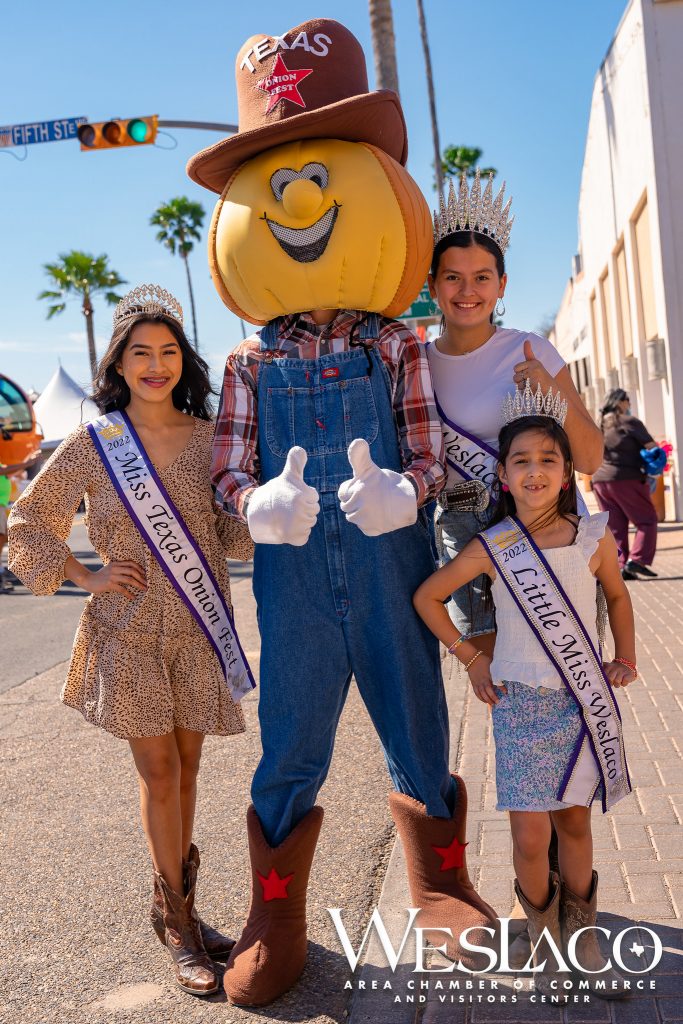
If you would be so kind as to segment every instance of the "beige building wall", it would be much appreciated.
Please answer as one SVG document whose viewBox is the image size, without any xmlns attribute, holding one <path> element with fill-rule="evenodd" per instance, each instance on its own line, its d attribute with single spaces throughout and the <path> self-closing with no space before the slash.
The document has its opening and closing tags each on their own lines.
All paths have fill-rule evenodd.
<svg viewBox="0 0 683 1024">
<path fill-rule="evenodd" d="M 679 453 L 683 451 L 683 219 L 683 120 L 683 0 L 630 0 L 607 55 L 596 76 L 589 120 L 579 200 L 579 246 L 572 277 L 566 288 L 551 337 L 572 370 L 576 382 L 590 378 L 582 387 L 585 402 L 595 415 L 606 391 L 619 385 L 629 392 L 634 410 L 657 440 L 673 444 L 672 471 L 666 475 L 668 518 L 683 517 Z"/>
</svg>

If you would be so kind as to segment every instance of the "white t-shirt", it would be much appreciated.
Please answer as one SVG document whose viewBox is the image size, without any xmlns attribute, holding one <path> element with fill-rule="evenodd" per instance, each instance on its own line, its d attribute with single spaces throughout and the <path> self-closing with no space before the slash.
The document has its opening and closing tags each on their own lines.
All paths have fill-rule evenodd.
<svg viewBox="0 0 683 1024">
<path fill-rule="evenodd" d="M 514 366 L 524 360 L 523 344 L 526 339 L 530 341 L 534 355 L 554 378 L 566 364 L 558 352 L 547 339 L 533 333 L 498 327 L 491 338 L 482 346 L 472 352 L 461 355 L 447 355 L 439 352 L 434 342 L 428 346 L 428 358 L 436 397 L 446 416 L 468 432 L 474 434 L 495 449 L 501 425 L 501 408 L 507 392 L 514 391 Z"/>
</svg>

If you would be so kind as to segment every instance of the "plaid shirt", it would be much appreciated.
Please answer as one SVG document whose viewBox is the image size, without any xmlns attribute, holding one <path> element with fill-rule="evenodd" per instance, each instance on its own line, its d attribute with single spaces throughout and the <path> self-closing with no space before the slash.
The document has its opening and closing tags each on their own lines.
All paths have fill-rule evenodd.
<svg viewBox="0 0 683 1024">
<path fill-rule="evenodd" d="M 435 406 L 432 384 L 424 347 L 406 325 L 381 317 L 379 339 L 375 342 L 391 379 L 392 399 L 403 468 L 416 487 L 419 506 L 436 497 L 445 483 L 444 452 L 441 424 Z M 240 344 L 227 358 L 214 441 L 211 475 L 218 501 L 242 515 L 245 498 L 259 482 L 257 385 L 259 368 L 263 360 L 259 334 L 254 334 Z M 348 350 L 351 328 L 362 320 L 366 314 L 341 309 L 329 324 L 319 327 L 307 313 L 285 317 L 281 326 L 276 356 L 309 360 Z"/>
</svg>

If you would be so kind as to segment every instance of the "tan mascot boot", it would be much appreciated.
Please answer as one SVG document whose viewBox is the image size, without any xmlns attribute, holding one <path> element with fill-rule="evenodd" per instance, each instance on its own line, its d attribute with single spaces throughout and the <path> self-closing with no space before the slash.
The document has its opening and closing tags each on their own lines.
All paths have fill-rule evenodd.
<svg viewBox="0 0 683 1024">
<path fill-rule="evenodd" d="M 178 986 L 188 993 L 198 996 L 208 996 L 218 991 L 219 985 L 214 966 L 204 948 L 199 927 L 199 921 L 194 908 L 194 889 L 185 897 L 181 896 L 169 887 L 161 874 L 157 873 L 156 880 L 161 894 L 164 929 L 164 942 L 174 963 L 175 979 Z"/>
<path fill-rule="evenodd" d="M 416 920 L 417 926 L 423 928 L 451 928 L 452 938 L 440 931 L 425 937 L 434 946 L 446 946 L 446 954 L 451 960 L 460 961 L 471 970 L 480 970 L 489 963 L 486 957 L 464 949 L 460 943 L 460 934 L 465 928 L 490 927 L 499 928 L 496 912 L 477 893 L 468 876 L 465 857 L 467 800 L 465 784 L 460 777 L 453 775 L 457 785 L 456 806 L 451 819 L 427 816 L 425 805 L 404 794 L 393 792 L 389 798 L 390 809 L 405 850 L 412 906 L 421 910 Z M 491 948 L 495 940 L 484 932 L 473 932 L 468 936 L 471 942 Z"/>
<path fill-rule="evenodd" d="M 227 958 L 235 944 L 234 940 L 224 935 L 205 923 L 199 917 L 199 926 L 205 950 L 211 959 L 219 960 Z M 150 919 L 155 932 L 162 943 L 165 944 L 165 928 L 163 920 L 163 899 L 160 887 L 155 872 L 153 902 L 150 912 Z M 198 870 L 200 865 L 200 856 L 197 848 L 193 843 L 190 848 L 189 859 L 182 862 L 185 895 L 195 890 Z"/>
<path fill-rule="evenodd" d="M 258 816 L 252 805 L 246 814 L 252 875 L 252 897 L 248 919 L 241 936 L 231 954 L 224 977 L 224 988 L 231 1002 L 238 1005 L 259 1006 L 272 1002 L 294 985 L 304 968 L 307 952 L 306 895 L 311 866 L 324 814 L 323 808 L 313 807 L 278 847 L 272 849 L 265 839 Z"/>
<path fill-rule="evenodd" d="M 545 928 L 560 952 L 565 957 L 560 924 L 560 883 L 558 875 L 552 871 L 549 876 L 550 895 L 546 907 L 540 910 L 529 903 L 515 878 L 515 893 L 526 914 L 531 945 L 535 950 L 533 956 L 533 967 L 537 967 L 545 961 L 543 970 L 532 975 L 536 990 L 545 995 L 561 995 L 563 991 L 563 982 L 571 978 L 570 972 L 561 972 L 552 949 L 545 940 L 536 948 L 542 933 Z M 556 982 L 554 989 L 550 983 Z"/>
<path fill-rule="evenodd" d="M 613 968 L 603 970 L 607 962 L 600 949 L 596 931 L 588 931 L 579 936 L 576 943 L 575 960 L 588 971 L 603 971 L 597 975 L 581 971 L 577 972 L 580 978 L 588 983 L 589 990 L 593 995 L 605 999 L 622 999 L 628 997 L 630 993 L 625 989 L 623 977 Z M 560 916 L 563 940 L 566 948 L 572 935 L 580 929 L 595 926 L 597 915 L 597 897 L 598 877 L 597 872 L 593 871 L 591 888 L 588 900 L 583 900 L 566 887 L 564 881 L 561 886 Z M 596 982 L 601 982 L 601 987 L 596 987 Z"/>
</svg>

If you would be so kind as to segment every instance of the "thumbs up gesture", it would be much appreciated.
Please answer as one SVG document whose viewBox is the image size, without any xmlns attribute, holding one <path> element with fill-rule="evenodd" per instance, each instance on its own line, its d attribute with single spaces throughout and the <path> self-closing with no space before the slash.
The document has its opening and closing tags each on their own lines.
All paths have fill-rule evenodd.
<svg viewBox="0 0 683 1024">
<path fill-rule="evenodd" d="M 532 390 L 535 391 L 540 384 L 545 393 L 550 386 L 555 386 L 553 378 L 540 361 L 535 357 L 530 340 L 526 337 L 523 347 L 524 361 L 517 363 L 514 367 L 514 381 L 518 388 L 523 389 L 528 378 L 531 383 Z"/>
<path fill-rule="evenodd" d="M 381 469 L 373 462 L 368 444 L 364 439 L 355 439 L 348 448 L 348 456 L 354 476 L 340 485 L 338 492 L 340 506 L 348 521 L 355 524 L 367 536 L 378 536 L 415 523 L 417 518 L 417 498 L 415 488 L 404 475 L 387 469 Z"/>
<path fill-rule="evenodd" d="M 252 538 L 256 543 L 271 544 L 287 543 L 296 546 L 305 546 L 320 509 L 318 491 L 304 482 L 303 474 L 308 456 L 303 448 L 295 446 L 288 453 L 284 469 L 280 475 L 260 486 L 251 494 L 247 509 L 247 524 Z"/>
</svg>

